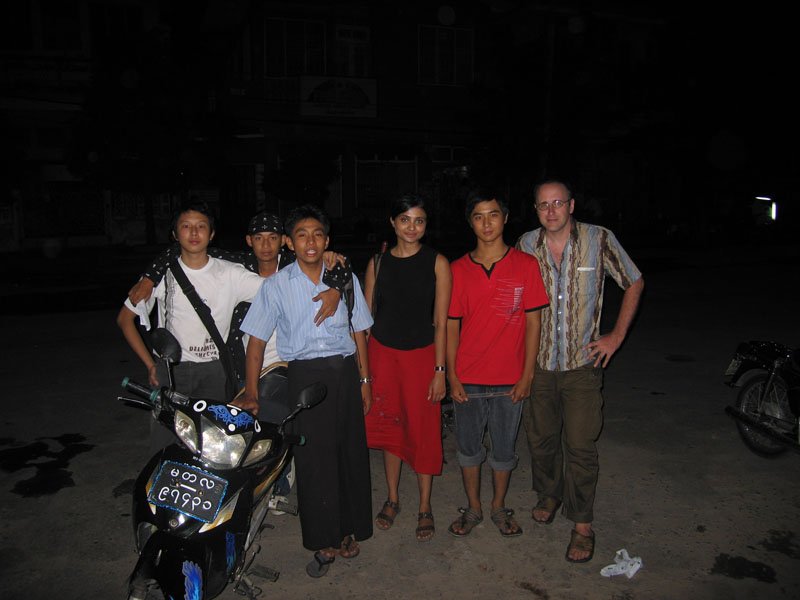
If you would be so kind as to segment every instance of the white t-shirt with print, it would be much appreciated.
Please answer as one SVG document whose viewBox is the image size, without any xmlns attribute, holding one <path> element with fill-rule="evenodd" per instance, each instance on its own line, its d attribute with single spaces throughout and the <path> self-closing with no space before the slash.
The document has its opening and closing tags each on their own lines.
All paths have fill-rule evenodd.
<svg viewBox="0 0 800 600">
<path fill-rule="evenodd" d="M 125 305 L 137 314 L 145 328 L 150 329 L 149 314 L 158 299 L 158 322 L 175 336 L 180 344 L 182 352 L 181 361 L 198 362 L 208 362 L 219 358 L 217 348 L 199 316 L 169 269 L 165 276 L 154 289 L 150 298 L 134 306 L 126 299 Z M 227 340 L 233 311 L 239 302 L 252 300 L 264 279 L 241 265 L 210 257 L 208 263 L 200 269 L 190 269 L 179 259 L 180 266 L 204 303 L 210 307 L 213 320 L 222 338 Z"/>
</svg>

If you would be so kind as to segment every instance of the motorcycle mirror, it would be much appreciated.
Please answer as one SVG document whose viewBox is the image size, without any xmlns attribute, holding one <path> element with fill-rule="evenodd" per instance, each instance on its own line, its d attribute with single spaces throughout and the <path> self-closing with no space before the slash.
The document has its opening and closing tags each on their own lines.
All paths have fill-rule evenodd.
<svg viewBox="0 0 800 600">
<path fill-rule="evenodd" d="M 296 405 L 297 409 L 307 409 L 317 405 L 318 404 L 323 401 L 327 393 L 327 386 L 319 381 L 302 389 L 299 394 L 298 400 Z"/>
<path fill-rule="evenodd" d="M 171 332 L 164 328 L 156 328 L 151 334 L 150 339 L 152 346 L 159 356 L 171 364 L 175 364 L 179 362 L 181 357 L 181 351 L 180 344 Z"/>
</svg>

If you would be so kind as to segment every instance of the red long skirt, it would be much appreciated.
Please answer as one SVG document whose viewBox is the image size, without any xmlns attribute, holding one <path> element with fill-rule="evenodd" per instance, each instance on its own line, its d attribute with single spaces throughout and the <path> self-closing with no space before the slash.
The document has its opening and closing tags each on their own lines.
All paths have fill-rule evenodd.
<svg viewBox="0 0 800 600">
<path fill-rule="evenodd" d="M 412 350 L 396 350 L 383 345 L 371 336 L 368 344 L 370 371 L 373 381 L 372 386 L 373 406 L 365 418 L 367 443 L 370 448 L 385 450 L 401 458 L 418 474 L 440 475 L 442 468 L 441 411 L 440 402 L 433 402 L 427 399 L 430 382 L 434 375 L 435 355 L 434 345 Z"/>
</svg>

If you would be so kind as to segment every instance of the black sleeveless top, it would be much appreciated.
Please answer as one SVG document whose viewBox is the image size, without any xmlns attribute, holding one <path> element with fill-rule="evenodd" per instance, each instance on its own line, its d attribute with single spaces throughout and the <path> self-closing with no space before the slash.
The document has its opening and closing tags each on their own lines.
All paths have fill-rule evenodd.
<svg viewBox="0 0 800 600">
<path fill-rule="evenodd" d="M 420 251 L 411 257 L 398 258 L 387 252 L 382 256 L 375 288 L 375 323 L 370 332 L 383 345 L 400 350 L 408 350 L 425 347 L 433 343 L 434 339 L 433 315 L 435 296 L 435 264 L 438 253 L 430 247 L 422 245 Z"/>
</svg>

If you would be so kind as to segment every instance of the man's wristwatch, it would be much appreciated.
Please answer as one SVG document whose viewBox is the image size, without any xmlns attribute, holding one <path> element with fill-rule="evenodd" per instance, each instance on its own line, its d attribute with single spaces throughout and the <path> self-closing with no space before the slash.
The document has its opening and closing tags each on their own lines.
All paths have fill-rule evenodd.
<svg viewBox="0 0 800 600">
<path fill-rule="evenodd" d="M 445 372 L 446 370 L 446 366 L 442 365 L 435 365 L 434 370 L 436 372 Z"/>
<path fill-rule="evenodd" d="M 372 382 L 372 378 L 370 377 L 362 377 L 364 378 L 360 378 L 359 381 L 362 384 L 370 383 Z"/>
</svg>

